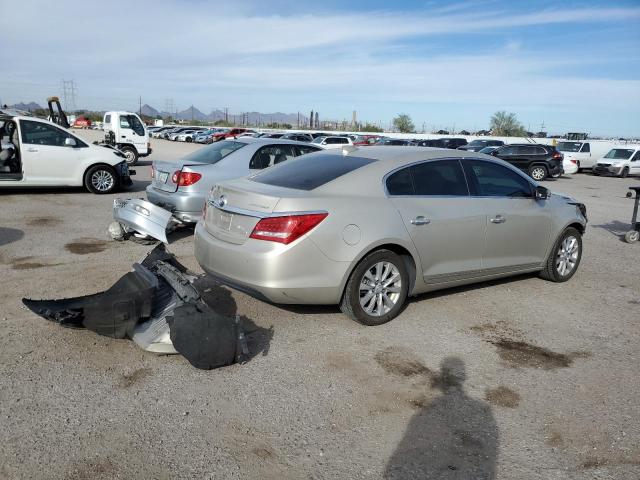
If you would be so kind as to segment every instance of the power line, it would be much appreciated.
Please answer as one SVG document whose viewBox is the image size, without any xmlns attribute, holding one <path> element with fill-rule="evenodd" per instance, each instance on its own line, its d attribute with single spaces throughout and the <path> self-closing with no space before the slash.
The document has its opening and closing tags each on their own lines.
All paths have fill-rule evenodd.
<svg viewBox="0 0 640 480">
<path fill-rule="evenodd" d="M 64 80 L 63 78 L 62 83 L 63 96 L 64 106 L 64 110 L 72 112 L 76 110 L 76 89 L 74 80 Z"/>
</svg>

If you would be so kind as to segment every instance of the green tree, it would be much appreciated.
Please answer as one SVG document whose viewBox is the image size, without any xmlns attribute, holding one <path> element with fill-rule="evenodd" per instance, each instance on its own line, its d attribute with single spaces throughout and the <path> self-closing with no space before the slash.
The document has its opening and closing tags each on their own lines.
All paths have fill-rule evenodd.
<svg viewBox="0 0 640 480">
<path fill-rule="evenodd" d="M 399 132 L 404 133 L 410 133 L 415 132 L 415 127 L 412 121 L 410 116 L 406 114 L 400 114 L 393 119 L 393 125 Z"/>
<path fill-rule="evenodd" d="M 500 136 L 525 136 L 525 129 L 519 122 L 515 113 L 508 113 L 504 111 L 497 111 L 491 118 L 490 125 L 490 129 L 493 135 Z"/>
<path fill-rule="evenodd" d="M 367 123 L 359 130 L 366 132 L 375 132 L 380 133 L 384 131 L 383 129 L 373 124 Z"/>
</svg>

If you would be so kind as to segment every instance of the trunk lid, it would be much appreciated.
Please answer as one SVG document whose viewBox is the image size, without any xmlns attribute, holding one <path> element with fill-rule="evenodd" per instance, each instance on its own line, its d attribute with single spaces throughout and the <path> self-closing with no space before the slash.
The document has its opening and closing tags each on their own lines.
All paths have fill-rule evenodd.
<svg viewBox="0 0 640 480">
<path fill-rule="evenodd" d="M 174 174 L 179 171 L 182 171 L 184 167 L 192 165 L 206 165 L 205 163 L 197 162 L 187 162 L 179 160 L 175 162 L 161 161 L 154 161 L 152 166 L 153 170 L 152 186 L 159 190 L 167 192 L 173 192 L 177 191 L 178 185 L 174 180 Z"/>
<path fill-rule="evenodd" d="M 207 209 L 204 221 L 205 227 L 209 233 L 218 239 L 227 242 L 237 244 L 244 244 L 260 219 L 265 217 L 272 213 L 281 198 L 279 188 L 261 184 L 247 180 L 238 180 L 215 186 L 207 200 Z"/>
</svg>

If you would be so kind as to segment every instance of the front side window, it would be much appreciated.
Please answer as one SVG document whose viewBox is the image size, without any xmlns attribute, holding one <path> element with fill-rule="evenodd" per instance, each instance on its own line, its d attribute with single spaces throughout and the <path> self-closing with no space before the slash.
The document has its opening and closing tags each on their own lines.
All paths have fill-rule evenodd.
<svg viewBox="0 0 640 480">
<path fill-rule="evenodd" d="M 67 132 L 55 126 L 44 123 L 26 120 L 20 120 L 22 142 L 26 144 L 30 144 L 54 146 L 65 146 L 65 140 L 70 137 L 75 141 L 77 146 L 87 146 L 85 144 L 71 135 Z"/>
<path fill-rule="evenodd" d="M 532 184 L 516 172 L 504 166 L 492 162 L 470 159 L 463 162 L 465 171 L 473 196 L 526 198 L 532 196 Z"/>
<path fill-rule="evenodd" d="M 640 150 L 638 150 L 632 158 L 631 161 L 633 162 L 640 161 Z"/>
<path fill-rule="evenodd" d="M 291 145 L 269 145 L 261 148 L 254 154 L 250 161 L 249 168 L 252 169 L 263 169 L 268 167 L 294 158 L 295 154 Z"/>
<path fill-rule="evenodd" d="M 297 156 L 303 155 L 308 153 L 312 153 L 321 150 L 321 149 L 316 147 L 304 145 L 295 145 L 294 147 L 296 155 Z"/>
<path fill-rule="evenodd" d="M 590 145 L 589 143 L 585 143 L 581 151 L 583 153 L 590 153 Z"/>
</svg>

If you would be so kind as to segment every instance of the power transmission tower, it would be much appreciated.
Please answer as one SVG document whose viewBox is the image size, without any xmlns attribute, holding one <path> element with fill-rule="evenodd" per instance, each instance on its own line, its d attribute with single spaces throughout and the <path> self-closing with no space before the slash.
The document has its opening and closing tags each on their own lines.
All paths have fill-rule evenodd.
<svg viewBox="0 0 640 480">
<path fill-rule="evenodd" d="M 63 78 L 62 83 L 63 96 L 64 106 L 64 110 L 72 112 L 76 110 L 76 89 L 74 80 L 64 80 Z"/>
<path fill-rule="evenodd" d="M 174 99 L 165 99 L 165 112 L 168 113 L 169 116 L 173 116 L 174 107 L 173 100 Z"/>
</svg>

